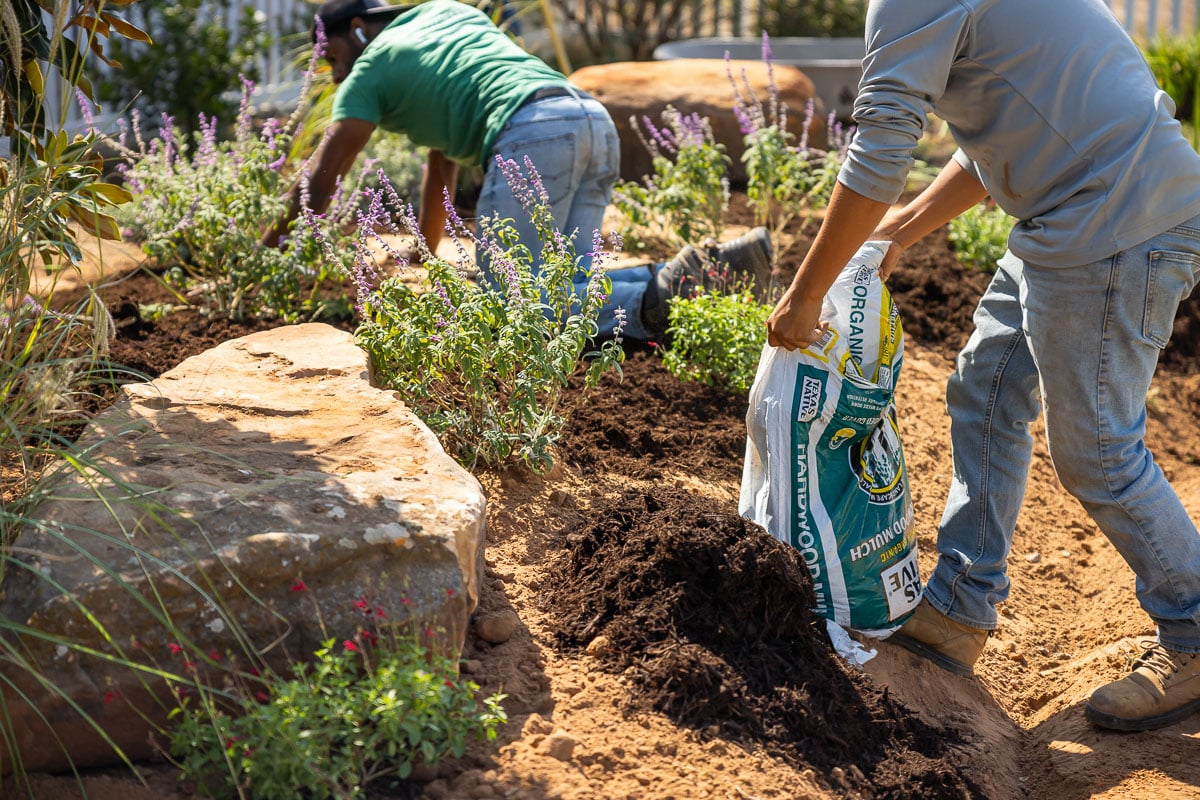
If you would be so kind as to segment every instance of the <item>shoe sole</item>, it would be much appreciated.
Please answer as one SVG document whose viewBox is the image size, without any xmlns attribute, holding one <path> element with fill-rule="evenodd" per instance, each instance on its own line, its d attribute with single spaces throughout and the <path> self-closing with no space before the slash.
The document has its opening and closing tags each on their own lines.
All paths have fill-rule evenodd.
<svg viewBox="0 0 1200 800">
<path fill-rule="evenodd" d="M 948 657 L 922 642 L 918 641 L 900 633 L 894 633 L 883 641 L 894 643 L 945 670 L 962 677 L 975 678 L 973 667 Z"/>
<path fill-rule="evenodd" d="M 1085 718 L 1097 726 L 1108 729 L 1126 732 L 1134 732 L 1151 730 L 1163 727 L 1185 719 L 1200 709 L 1200 698 L 1169 712 L 1152 717 L 1140 718 L 1125 718 L 1102 712 L 1094 708 L 1089 704 L 1085 704 L 1084 711 Z"/>
</svg>

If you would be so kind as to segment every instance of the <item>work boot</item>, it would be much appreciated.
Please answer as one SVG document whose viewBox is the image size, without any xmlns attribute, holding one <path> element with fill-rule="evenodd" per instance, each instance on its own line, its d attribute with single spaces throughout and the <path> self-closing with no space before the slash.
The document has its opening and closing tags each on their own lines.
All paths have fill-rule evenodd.
<svg viewBox="0 0 1200 800">
<path fill-rule="evenodd" d="M 732 289 L 751 288 L 759 300 L 765 298 L 770 284 L 774 251 L 769 232 L 763 227 L 758 227 L 737 238 L 721 245 L 712 245 L 703 250 L 687 244 L 671 261 L 666 262 L 651 278 L 643 300 L 641 316 L 644 327 L 653 334 L 660 335 L 665 332 L 668 321 L 668 301 L 675 296 L 691 297 L 700 286 L 708 290 L 726 288 Z"/>
<path fill-rule="evenodd" d="M 947 617 L 932 606 L 927 599 L 922 598 L 915 612 L 900 628 L 887 639 L 953 673 L 967 677 L 974 677 L 973 666 L 983 651 L 990 631 L 969 626 Z"/>
<path fill-rule="evenodd" d="M 1147 641 L 1145 650 L 1134 663 L 1132 673 L 1123 678 L 1100 687 L 1093 692 L 1084 709 L 1086 718 L 1097 726 L 1122 731 L 1140 731 L 1156 729 L 1178 721 L 1200 709 L 1200 655 L 1173 651 L 1154 641 Z"/>
</svg>

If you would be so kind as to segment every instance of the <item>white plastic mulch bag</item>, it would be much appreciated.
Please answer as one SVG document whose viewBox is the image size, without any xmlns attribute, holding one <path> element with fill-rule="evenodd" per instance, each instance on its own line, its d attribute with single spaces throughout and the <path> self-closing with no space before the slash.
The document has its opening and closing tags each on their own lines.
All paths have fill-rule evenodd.
<svg viewBox="0 0 1200 800">
<path fill-rule="evenodd" d="M 822 317 L 830 326 L 823 338 L 806 349 L 793 351 L 765 346 L 750 394 L 747 418 L 748 437 L 739 512 L 800 552 L 812 574 L 816 595 L 816 613 L 843 626 L 877 636 L 887 636 L 916 607 L 921 595 L 911 497 L 892 398 L 903 352 L 902 326 L 889 292 L 877 272 L 888 243 L 868 241 L 845 267 L 826 296 Z"/>
</svg>

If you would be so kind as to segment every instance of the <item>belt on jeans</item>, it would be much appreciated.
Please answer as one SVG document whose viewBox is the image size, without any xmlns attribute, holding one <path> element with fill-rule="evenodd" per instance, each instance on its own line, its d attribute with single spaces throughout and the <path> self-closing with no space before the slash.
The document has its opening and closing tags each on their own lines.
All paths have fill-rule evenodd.
<svg viewBox="0 0 1200 800">
<path fill-rule="evenodd" d="M 534 92 L 525 102 L 531 102 L 544 99 L 566 96 L 572 96 L 582 99 L 591 98 L 587 93 L 577 89 L 570 89 L 560 86 L 548 86 Z"/>
</svg>

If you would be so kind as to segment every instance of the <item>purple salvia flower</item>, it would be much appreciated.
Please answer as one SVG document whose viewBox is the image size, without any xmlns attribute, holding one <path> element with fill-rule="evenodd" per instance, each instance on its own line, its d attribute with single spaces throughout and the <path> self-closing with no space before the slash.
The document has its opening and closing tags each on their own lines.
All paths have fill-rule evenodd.
<svg viewBox="0 0 1200 800">
<path fill-rule="evenodd" d="M 292 113 L 284 127 L 288 130 L 293 130 L 307 109 L 307 105 L 304 101 L 308 98 L 321 60 L 327 50 L 328 40 L 323 22 L 319 16 L 314 15 L 313 25 L 314 43 L 303 77 L 299 103 Z"/>
<path fill-rule="evenodd" d="M 86 129 L 90 133 L 95 133 L 96 131 L 92 104 L 82 90 L 77 87 L 75 90 L 76 101 L 79 107 Z"/>
<path fill-rule="evenodd" d="M 254 82 L 250 80 L 243 74 L 239 74 L 239 78 L 242 84 L 242 93 L 237 118 L 236 141 L 244 141 L 249 137 L 251 128 L 250 103 L 255 86 Z"/>
<path fill-rule="evenodd" d="M 525 169 L 528 175 L 530 183 L 540 204 L 545 205 L 549 205 L 549 195 L 543 183 L 540 174 L 527 154 L 524 158 Z"/>
<path fill-rule="evenodd" d="M 199 116 L 199 126 L 201 134 L 201 141 L 197 151 L 196 156 L 193 160 L 194 164 L 208 168 L 216 167 L 217 161 L 217 136 L 218 120 L 215 115 L 210 119 L 202 112 Z"/>
<path fill-rule="evenodd" d="M 808 150 L 809 132 L 810 127 L 815 115 L 815 99 L 811 97 L 806 101 L 805 113 L 800 141 L 798 146 L 798 150 L 801 154 L 805 154 Z"/>
<path fill-rule="evenodd" d="M 141 134 L 140 123 L 140 113 L 136 108 L 131 111 L 132 127 L 135 142 L 137 145 L 139 153 L 146 153 L 146 146 Z"/>
<path fill-rule="evenodd" d="M 643 117 L 643 121 L 654 143 L 664 152 L 669 155 L 676 155 L 677 151 L 669 137 L 669 131 L 666 127 L 660 128 L 655 126 L 648 117 Z M 667 119 L 673 109 L 668 109 L 663 112 L 664 119 Z"/>
</svg>

